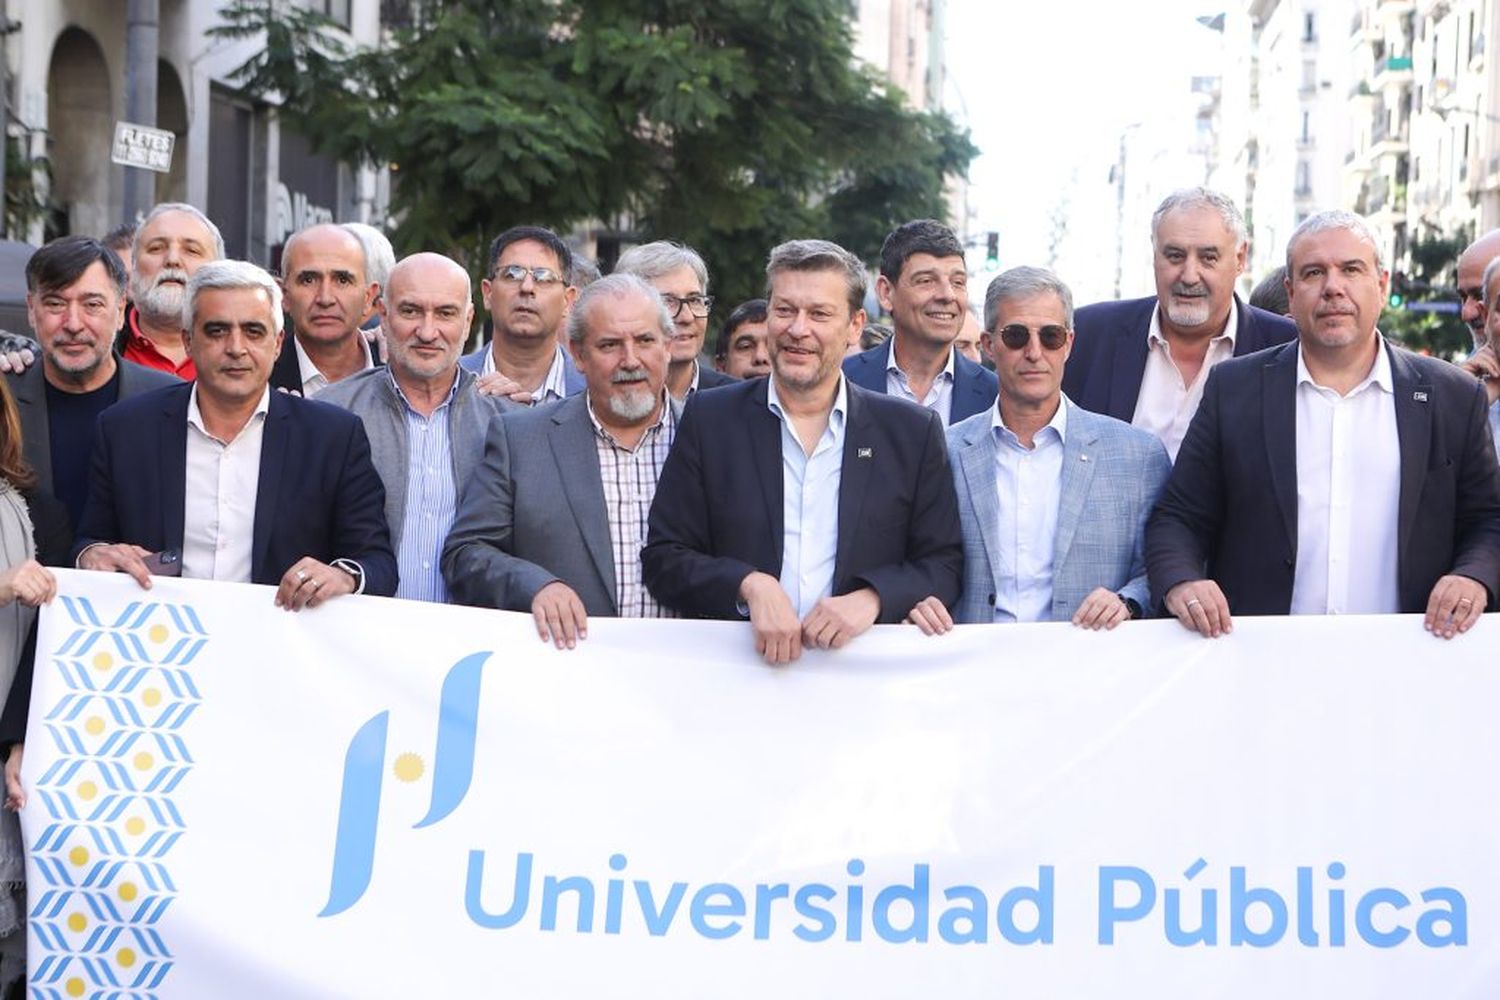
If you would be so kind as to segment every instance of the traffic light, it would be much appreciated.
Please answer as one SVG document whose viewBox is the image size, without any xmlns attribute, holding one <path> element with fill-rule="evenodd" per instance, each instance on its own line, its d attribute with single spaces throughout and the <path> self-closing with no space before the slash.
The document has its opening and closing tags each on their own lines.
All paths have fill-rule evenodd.
<svg viewBox="0 0 1500 1000">
<path fill-rule="evenodd" d="M 1408 278 L 1403 271 L 1396 271 L 1391 274 L 1391 279 L 1389 288 L 1388 305 L 1390 309 L 1400 309 L 1404 307 L 1409 290 Z"/>
<path fill-rule="evenodd" d="M 999 246 L 998 231 L 989 231 L 987 235 L 987 245 L 985 269 L 989 271 L 999 270 Z"/>
</svg>

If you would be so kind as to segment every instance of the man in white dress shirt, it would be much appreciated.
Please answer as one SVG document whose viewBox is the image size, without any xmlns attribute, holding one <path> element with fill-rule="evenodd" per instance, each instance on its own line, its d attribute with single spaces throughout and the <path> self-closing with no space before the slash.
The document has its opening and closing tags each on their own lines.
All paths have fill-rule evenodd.
<svg viewBox="0 0 1500 1000">
<path fill-rule="evenodd" d="M 1287 249 L 1287 286 L 1299 342 L 1216 367 L 1146 532 L 1146 557 L 1152 592 L 1183 625 L 1210 638 L 1232 630 L 1232 614 L 1425 613 L 1425 628 L 1446 639 L 1469 630 L 1500 593 L 1500 474 L 1486 419 L 1486 397 L 1480 384 L 1451 365 L 1404 351 L 1385 342 L 1376 327 L 1389 284 L 1375 237 L 1361 218 L 1340 210 L 1312 216 L 1293 233 Z"/>
<path fill-rule="evenodd" d="M 365 245 L 356 234 L 338 224 L 318 224 L 293 234 L 284 246 L 282 287 L 285 309 L 291 322 L 292 336 L 286 337 L 271 376 L 271 386 L 311 398 L 329 385 L 375 365 L 370 346 L 360 327 L 378 295 L 380 285 L 370 279 Z"/>
</svg>

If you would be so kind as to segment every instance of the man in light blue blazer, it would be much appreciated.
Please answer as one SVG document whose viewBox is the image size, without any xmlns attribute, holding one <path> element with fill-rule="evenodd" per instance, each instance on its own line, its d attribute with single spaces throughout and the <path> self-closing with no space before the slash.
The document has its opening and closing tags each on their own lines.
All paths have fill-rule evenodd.
<svg viewBox="0 0 1500 1000">
<path fill-rule="evenodd" d="M 963 592 L 951 619 L 936 600 L 923 601 L 908 618 L 929 634 L 948 630 L 954 620 L 963 623 L 1065 621 L 1093 629 L 1110 629 L 1150 607 L 1142 544 L 1145 523 L 1171 466 L 1158 438 L 1118 420 L 1081 409 L 1061 394 L 1061 379 L 1073 341 L 1071 292 L 1057 276 L 1043 268 L 1017 267 L 998 275 L 987 288 L 982 348 L 994 361 L 999 384 L 997 404 L 948 428 L 948 443 L 962 526 L 965 562 Z"/>
</svg>

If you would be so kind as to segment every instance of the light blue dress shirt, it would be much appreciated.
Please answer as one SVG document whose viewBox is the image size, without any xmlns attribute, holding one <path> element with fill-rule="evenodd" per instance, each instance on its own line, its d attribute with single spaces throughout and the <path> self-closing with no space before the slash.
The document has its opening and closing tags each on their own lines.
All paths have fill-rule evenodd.
<svg viewBox="0 0 1500 1000">
<path fill-rule="evenodd" d="M 1033 436 L 1033 447 L 1028 449 L 1003 423 L 998 402 L 992 411 L 992 432 L 996 438 L 995 467 L 999 525 L 1000 559 L 993 621 L 1003 623 L 1050 621 L 1052 610 L 1055 542 L 1061 501 L 1061 485 L 1068 404 L 1064 398 L 1050 422 Z"/>
<path fill-rule="evenodd" d="M 1497 402 L 1491 405 L 1488 411 L 1488 418 L 1492 436 L 1497 454 L 1500 458 L 1500 399 Z"/>
<path fill-rule="evenodd" d="M 783 488 L 783 553 L 780 581 L 799 617 L 805 617 L 821 598 L 831 595 L 838 536 L 838 512 L 847 407 L 847 387 L 842 373 L 828 425 L 810 456 L 805 452 L 794 427 L 780 403 L 774 377 L 768 380 L 768 407 L 781 421 Z"/>
<path fill-rule="evenodd" d="M 453 475 L 449 414 L 460 381 L 455 377 L 453 390 L 428 418 L 413 409 L 397 384 L 396 391 L 405 411 L 409 459 L 404 520 L 397 557 L 399 581 L 395 597 L 446 604 L 448 593 L 440 568 L 441 549 L 456 516 L 457 490 Z"/>
</svg>

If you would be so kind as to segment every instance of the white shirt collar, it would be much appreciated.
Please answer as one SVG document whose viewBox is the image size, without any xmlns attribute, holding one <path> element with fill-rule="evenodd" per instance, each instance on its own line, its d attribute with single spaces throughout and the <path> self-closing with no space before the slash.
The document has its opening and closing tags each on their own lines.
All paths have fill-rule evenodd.
<svg viewBox="0 0 1500 1000">
<path fill-rule="evenodd" d="M 831 427 L 836 417 L 838 424 L 842 425 L 846 418 L 847 412 L 847 383 L 841 371 L 838 377 L 838 385 L 830 418 Z M 768 401 L 768 407 L 780 420 L 787 421 L 787 416 L 777 393 L 776 378 L 774 372 L 767 379 Z"/>
<path fill-rule="evenodd" d="M 1237 299 L 1232 295 L 1230 309 L 1224 331 L 1211 339 L 1211 343 L 1226 341 L 1232 348 L 1236 343 L 1238 323 L 1238 308 Z M 1165 338 L 1161 332 L 1160 318 L 1161 306 L 1159 301 L 1153 308 L 1148 329 L 1148 351 L 1157 344 L 1168 346 Z"/>
<path fill-rule="evenodd" d="M 1362 381 L 1346 395 L 1353 396 L 1373 384 L 1387 393 L 1394 396 L 1394 386 L 1388 347 L 1382 335 L 1377 330 L 1377 354 L 1370 371 Z M 1318 389 L 1324 388 L 1317 383 L 1306 367 L 1300 342 L 1297 349 L 1297 385 L 1307 384 Z"/>
<path fill-rule="evenodd" d="M 198 402 L 198 384 L 194 382 L 190 391 L 190 396 L 187 414 L 187 419 L 190 426 L 194 427 L 206 436 L 218 441 L 206 428 Z M 262 396 L 245 427 L 240 430 L 240 434 L 258 419 L 264 419 L 268 413 L 271 391 L 269 383 L 263 391 Z"/>
<path fill-rule="evenodd" d="M 899 372 L 904 379 L 905 373 L 900 368 L 895 358 L 895 335 L 886 340 L 887 358 L 886 372 Z M 950 382 L 955 376 L 955 365 L 956 347 L 951 346 L 946 364 L 939 376 L 946 375 Z"/>
<path fill-rule="evenodd" d="M 297 337 L 293 333 L 292 338 L 298 362 L 299 380 L 304 387 L 314 383 L 320 388 L 328 384 L 327 379 L 312 361 Z M 363 368 L 367 369 L 373 366 L 374 362 L 369 344 L 362 331 L 356 331 L 354 335 L 359 345 L 364 358 Z"/>
<path fill-rule="evenodd" d="M 1052 418 L 1048 422 L 1043 429 L 1052 428 L 1055 432 L 1059 442 L 1065 442 L 1066 438 L 1068 401 L 1066 396 L 1060 394 L 1058 407 Z M 991 409 L 991 432 L 1019 443 L 1019 439 L 1004 423 L 1000 409 L 999 400 Z"/>
</svg>

